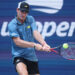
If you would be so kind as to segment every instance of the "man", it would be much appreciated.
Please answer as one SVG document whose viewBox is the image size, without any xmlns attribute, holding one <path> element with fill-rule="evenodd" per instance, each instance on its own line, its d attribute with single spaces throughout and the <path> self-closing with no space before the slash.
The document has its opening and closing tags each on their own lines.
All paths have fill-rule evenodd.
<svg viewBox="0 0 75 75">
<path fill-rule="evenodd" d="M 41 35 L 37 30 L 37 29 L 34 18 L 33 17 L 28 15 L 29 11 L 29 6 L 26 2 L 22 1 L 24 2 L 19 2 L 18 5 L 18 7 L 16 11 L 17 11 L 17 16 L 9 23 L 8 28 L 12 43 L 12 51 L 13 61 L 15 65 L 16 69 L 16 71 L 17 71 L 19 75 L 40 75 L 38 67 L 38 60 L 35 53 L 35 49 L 41 51 L 45 51 L 50 52 L 50 46 L 48 46 L 46 42 L 44 40 Z M 39 42 L 40 43 L 34 43 L 34 38 Z"/>
</svg>

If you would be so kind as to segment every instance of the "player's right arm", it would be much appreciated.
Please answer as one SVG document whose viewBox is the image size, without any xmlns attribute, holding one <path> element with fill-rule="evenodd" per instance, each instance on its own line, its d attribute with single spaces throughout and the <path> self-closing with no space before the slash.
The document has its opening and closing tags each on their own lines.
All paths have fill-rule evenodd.
<svg viewBox="0 0 75 75">
<path fill-rule="evenodd" d="M 33 42 L 23 41 L 25 40 L 20 39 L 20 37 L 12 37 L 13 40 L 16 45 L 20 47 L 27 48 L 31 47 L 31 48 L 35 47 L 37 50 L 41 50 L 42 48 L 43 47 L 39 44 L 37 44 Z"/>
<path fill-rule="evenodd" d="M 13 22 L 13 19 L 8 25 L 9 36 L 10 36 L 15 44 L 16 45 L 20 47 L 26 48 L 30 48 L 31 46 L 31 48 L 35 47 L 37 50 L 41 50 L 42 48 L 43 47 L 39 44 L 37 44 L 33 42 L 29 42 L 21 39 L 19 34 L 17 30 L 17 26 L 15 22 Z"/>
<path fill-rule="evenodd" d="M 25 48 L 25 47 L 29 48 L 27 47 L 34 47 L 36 44 L 32 42 L 28 42 L 21 39 L 19 38 L 21 37 L 12 37 L 12 38 L 14 42 L 17 46 Z"/>
</svg>

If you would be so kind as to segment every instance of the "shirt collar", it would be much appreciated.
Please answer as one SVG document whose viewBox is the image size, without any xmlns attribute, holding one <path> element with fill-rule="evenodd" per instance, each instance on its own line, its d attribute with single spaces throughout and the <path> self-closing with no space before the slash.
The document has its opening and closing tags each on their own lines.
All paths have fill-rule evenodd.
<svg viewBox="0 0 75 75">
<path fill-rule="evenodd" d="M 16 16 L 15 18 L 16 20 L 18 25 L 22 25 L 22 24 L 17 18 Z M 26 22 L 27 22 L 27 16 L 26 19 L 23 24 Z"/>
</svg>

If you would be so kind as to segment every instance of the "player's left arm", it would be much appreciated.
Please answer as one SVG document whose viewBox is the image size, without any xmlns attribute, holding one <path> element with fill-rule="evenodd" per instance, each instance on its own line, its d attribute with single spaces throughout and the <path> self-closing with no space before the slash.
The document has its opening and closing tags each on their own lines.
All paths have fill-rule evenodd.
<svg viewBox="0 0 75 75">
<path fill-rule="evenodd" d="M 34 30 L 33 33 L 34 38 L 43 46 L 45 43 L 46 45 L 46 43 L 43 38 L 41 34 L 36 30 Z"/>
<path fill-rule="evenodd" d="M 43 48 L 43 51 L 50 51 L 50 47 L 44 40 L 41 34 L 37 31 L 37 28 L 35 20 L 31 15 L 30 20 L 30 21 L 33 33 L 34 38 L 43 46 L 42 50 Z"/>
<path fill-rule="evenodd" d="M 34 30 L 33 33 L 34 38 L 43 46 L 43 51 L 50 51 L 50 47 L 43 38 L 41 34 L 36 30 Z"/>
</svg>

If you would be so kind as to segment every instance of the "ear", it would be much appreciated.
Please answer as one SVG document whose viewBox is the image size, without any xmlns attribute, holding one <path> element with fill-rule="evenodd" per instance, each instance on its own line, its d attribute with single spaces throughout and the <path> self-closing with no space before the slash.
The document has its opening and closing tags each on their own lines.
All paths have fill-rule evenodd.
<svg viewBox="0 0 75 75">
<path fill-rule="evenodd" d="M 17 12 L 20 10 L 17 8 L 16 11 Z"/>
</svg>

